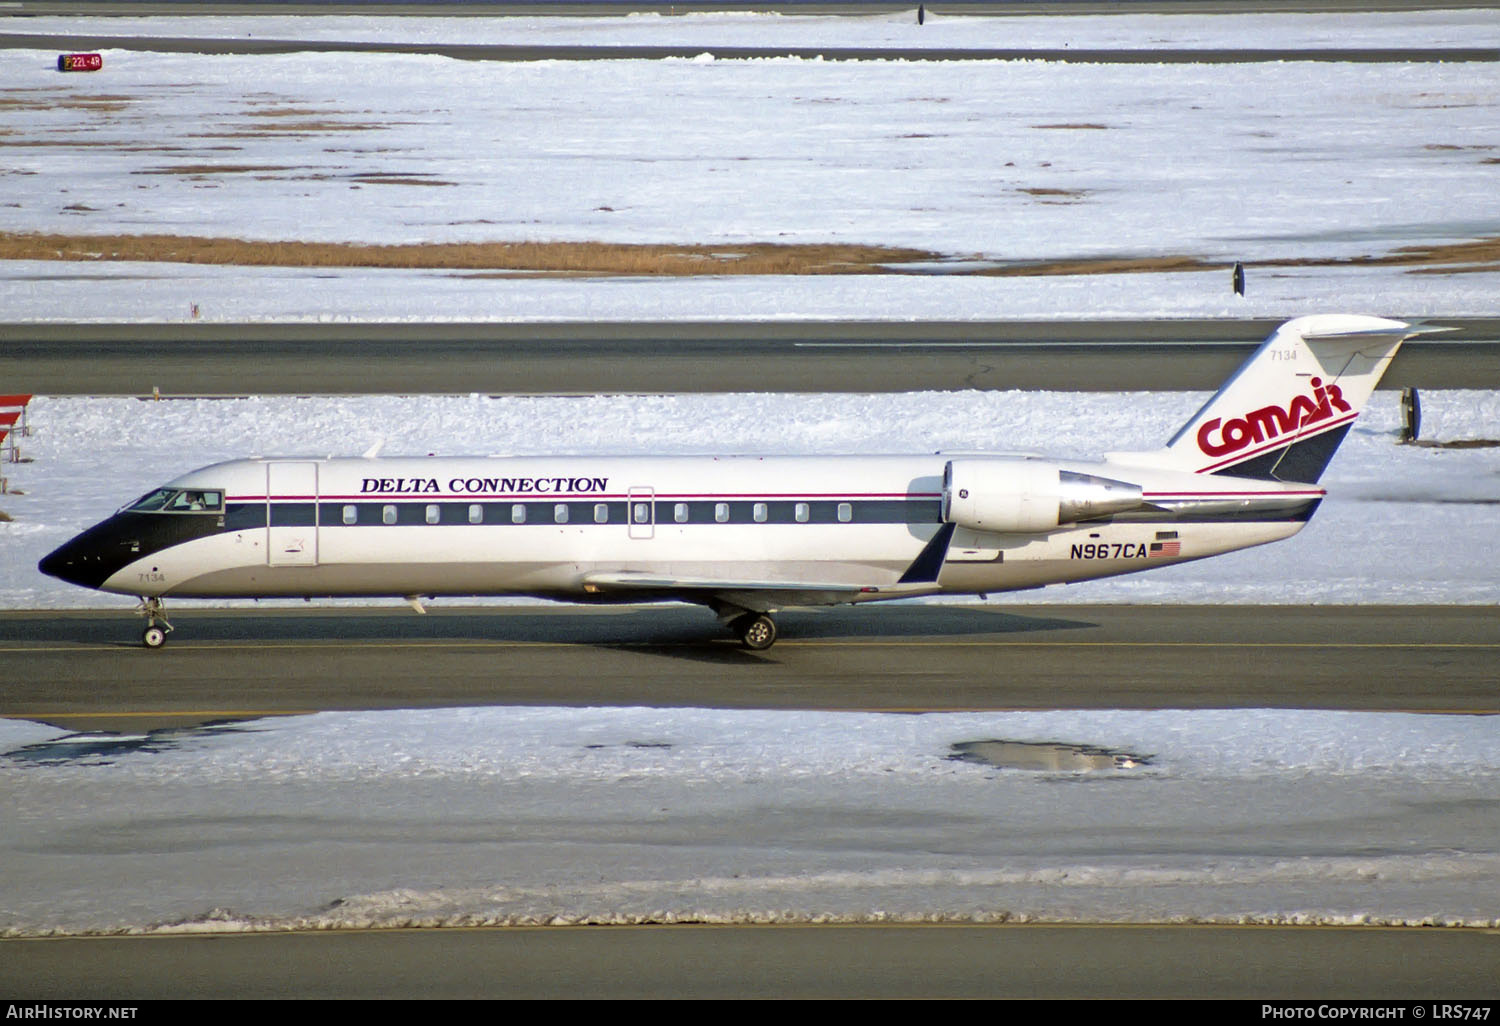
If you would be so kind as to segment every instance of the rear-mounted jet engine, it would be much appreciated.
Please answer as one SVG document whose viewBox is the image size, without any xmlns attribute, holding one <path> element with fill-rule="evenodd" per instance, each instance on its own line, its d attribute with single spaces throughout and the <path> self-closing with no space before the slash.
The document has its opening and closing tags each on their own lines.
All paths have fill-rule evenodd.
<svg viewBox="0 0 1500 1026">
<path fill-rule="evenodd" d="M 1054 529 L 1061 525 L 1083 522 L 1139 508 L 1143 503 L 1141 486 L 1109 478 L 1059 469 L 1055 464 L 1033 459 L 981 458 L 949 461 L 945 467 L 942 501 L 942 519 L 973 530 L 1007 533 L 1030 533 Z"/>
</svg>

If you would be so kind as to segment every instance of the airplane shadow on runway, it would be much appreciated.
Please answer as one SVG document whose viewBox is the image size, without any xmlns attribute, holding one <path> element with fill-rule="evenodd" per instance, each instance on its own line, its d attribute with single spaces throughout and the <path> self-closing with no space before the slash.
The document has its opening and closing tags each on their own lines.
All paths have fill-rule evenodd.
<svg viewBox="0 0 1500 1026">
<path fill-rule="evenodd" d="M 170 612 L 176 628 L 166 648 L 183 644 L 377 642 L 386 644 L 440 642 L 572 644 L 656 653 L 685 659 L 738 664 L 770 658 L 779 648 L 762 654 L 745 650 L 706 610 L 690 607 L 517 610 L 513 607 L 433 609 L 424 617 L 402 608 L 236 610 L 176 608 Z M 795 609 L 777 614 L 781 641 L 935 640 L 1089 629 L 1099 625 L 1083 620 L 978 607 L 904 606 L 876 608 Z M 124 610 L 0 615 L 0 641 L 137 648 L 143 621 Z"/>
<path fill-rule="evenodd" d="M 698 615 L 691 623 L 673 624 L 666 630 L 645 628 L 633 639 L 595 642 L 595 647 L 656 655 L 711 664 L 742 666 L 757 663 L 773 663 L 796 642 L 873 642 L 927 638 L 935 641 L 1051 631 L 1088 629 L 1099 625 L 1086 621 L 971 608 L 907 607 L 899 609 L 849 609 L 789 610 L 777 614 L 781 642 L 769 651 L 757 652 L 743 648 L 728 631 Z"/>
</svg>

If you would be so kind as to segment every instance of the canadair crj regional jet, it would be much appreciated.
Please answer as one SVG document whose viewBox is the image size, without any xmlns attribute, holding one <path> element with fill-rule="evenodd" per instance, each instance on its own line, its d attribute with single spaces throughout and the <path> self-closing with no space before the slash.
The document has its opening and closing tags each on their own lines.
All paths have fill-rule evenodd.
<svg viewBox="0 0 1500 1026">
<path fill-rule="evenodd" d="M 1326 494 L 1316 483 L 1403 340 L 1419 330 L 1402 322 L 1363 316 L 1310 316 L 1284 323 L 1160 451 L 1111 453 L 1093 464 L 1023 455 L 671 456 L 256 458 L 220 463 L 176 477 L 43 558 L 40 571 L 86 587 L 141 596 L 147 648 L 160 647 L 171 629 L 163 613 L 163 598 L 402 596 L 419 609 L 427 596 L 523 595 L 582 602 L 686 601 L 707 606 L 751 649 L 767 649 L 777 638 L 772 612 L 780 607 L 864 602 L 940 594 L 982 594 L 1125 574 L 1285 539 L 1301 530 Z"/>
</svg>

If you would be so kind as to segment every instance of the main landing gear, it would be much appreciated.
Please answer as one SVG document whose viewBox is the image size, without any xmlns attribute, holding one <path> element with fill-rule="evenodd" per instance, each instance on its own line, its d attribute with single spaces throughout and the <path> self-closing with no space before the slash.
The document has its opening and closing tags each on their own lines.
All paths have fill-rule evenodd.
<svg viewBox="0 0 1500 1026">
<path fill-rule="evenodd" d="M 748 612 L 731 621 L 730 626 L 738 636 L 745 647 L 754 651 L 763 651 L 771 648 L 777 638 L 777 627 L 772 617 L 764 613 Z"/>
<path fill-rule="evenodd" d="M 156 597 L 148 598 L 143 596 L 137 610 L 142 615 L 146 617 L 147 625 L 142 634 L 143 645 L 148 649 L 160 649 L 165 643 L 168 635 L 173 629 L 165 615 L 162 601 Z"/>
</svg>

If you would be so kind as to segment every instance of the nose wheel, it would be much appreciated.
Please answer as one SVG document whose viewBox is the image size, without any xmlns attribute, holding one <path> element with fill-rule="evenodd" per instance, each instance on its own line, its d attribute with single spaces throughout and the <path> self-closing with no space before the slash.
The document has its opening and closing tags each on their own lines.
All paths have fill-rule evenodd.
<svg viewBox="0 0 1500 1026">
<path fill-rule="evenodd" d="M 777 628 L 775 622 L 770 615 L 761 613 L 748 613 L 733 621 L 731 625 L 745 647 L 754 651 L 763 651 L 771 648 L 777 638 Z"/>
<path fill-rule="evenodd" d="M 161 599 L 143 597 L 137 611 L 147 619 L 147 625 L 142 634 L 142 644 L 148 649 L 154 650 L 163 647 L 169 634 L 173 629 L 166 617 Z"/>
</svg>

